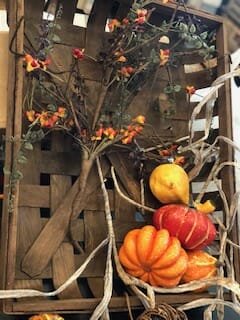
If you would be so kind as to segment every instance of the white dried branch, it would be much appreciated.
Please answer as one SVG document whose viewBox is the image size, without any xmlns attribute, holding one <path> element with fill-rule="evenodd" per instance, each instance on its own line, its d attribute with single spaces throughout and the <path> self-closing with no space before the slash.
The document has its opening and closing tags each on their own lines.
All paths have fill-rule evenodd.
<svg viewBox="0 0 240 320">
<path fill-rule="evenodd" d="M 216 160 L 206 180 L 205 181 L 203 186 L 195 201 L 197 202 L 201 202 L 202 199 L 210 183 L 213 179 L 213 176 L 219 164 L 219 160 L 220 161 L 218 156 L 218 152 L 216 152 L 207 156 L 204 162 L 205 163 L 206 163 L 210 157 L 215 156 L 216 158 Z"/>
<path fill-rule="evenodd" d="M 228 80 L 237 76 L 240 76 L 240 68 L 237 69 L 233 71 L 231 71 L 220 76 L 212 83 L 212 86 L 216 86 L 225 82 Z"/>
<path fill-rule="evenodd" d="M 211 215 L 214 221 L 218 224 L 219 228 L 223 231 L 226 231 L 226 227 L 220 219 L 215 215 L 214 214 L 213 212 L 212 215 Z"/>
<path fill-rule="evenodd" d="M 121 191 L 119 186 L 117 180 L 114 169 L 113 165 L 111 168 L 111 174 L 113 179 L 114 185 L 114 186 L 116 189 L 116 190 L 121 197 L 129 203 L 141 209 L 143 209 L 151 212 L 155 212 L 155 209 L 149 207 L 139 203 L 135 201 L 123 194 L 123 192 Z"/>
<path fill-rule="evenodd" d="M 238 208 L 240 193 L 240 191 L 237 192 L 233 195 L 232 200 L 230 206 L 230 213 L 229 224 L 228 231 L 230 232 L 232 229 L 236 220 L 236 217 Z"/>
<path fill-rule="evenodd" d="M 240 249 L 240 245 L 239 245 L 235 243 L 231 240 L 229 238 L 225 241 L 227 241 L 228 244 L 229 242 L 229 244 L 237 249 Z"/>
<path fill-rule="evenodd" d="M 226 166 L 231 166 L 235 167 L 240 168 L 240 164 L 235 162 L 229 161 L 225 161 L 218 166 L 213 176 L 213 179 L 218 189 L 220 195 L 223 201 L 225 213 L 226 215 L 226 228 L 229 229 L 230 227 L 230 216 L 231 218 L 230 210 L 226 196 L 219 181 L 218 176 L 219 172 Z M 236 206 L 236 204 L 233 205 Z M 235 200 L 234 201 L 235 203 Z M 232 220 L 231 221 L 232 223 Z"/>
<path fill-rule="evenodd" d="M 194 109 L 191 116 L 189 124 L 190 139 L 189 143 L 190 147 L 192 145 L 192 141 L 194 136 L 193 123 L 197 116 L 201 111 L 204 106 L 205 104 L 206 106 L 206 114 L 205 112 L 206 120 L 205 131 L 204 136 L 200 138 L 197 142 L 194 142 L 194 144 L 199 143 L 206 140 L 208 138 L 211 125 L 213 108 L 216 100 L 217 98 L 218 90 L 224 85 L 227 80 L 236 76 L 240 76 L 240 69 L 233 71 L 223 75 L 217 78 L 212 84 L 209 92 L 198 104 Z"/>
<path fill-rule="evenodd" d="M 110 318 L 109 309 L 107 308 L 104 312 L 100 319 L 101 320 L 110 320 Z"/>
<path fill-rule="evenodd" d="M 109 241 L 108 246 L 106 262 L 106 267 L 104 281 L 104 293 L 103 297 L 101 301 L 95 309 L 92 315 L 91 316 L 90 320 L 96 320 L 100 318 L 103 314 L 107 312 L 109 303 L 112 296 L 113 284 L 113 276 L 112 257 L 113 237 L 114 235 L 112 223 L 111 213 L 108 195 L 107 191 L 105 186 L 104 179 L 99 159 L 97 156 L 96 161 L 98 170 L 98 174 L 100 179 L 102 192 L 103 192 L 104 203 L 105 209 L 106 221 L 107 221 Z"/>
<path fill-rule="evenodd" d="M 190 139 L 189 144 L 191 145 L 193 141 L 192 141 L 194 137 L 193 123 L 197 116 L 201 111 L 204 106 L 206 105 L 206 123 L 204 136 L 202 137 L 197 141 L 198 143 L 204 141 L 208 138 L 211 124 L 212 114 L 214 105 L 217 98 L 217 93 L 219 89 L 223 86 L 223 82 L 211 88 L 209 92 L 198 104 L 194 109 L 190 119 L 189 125 Z M 193 143 L 196 144 L 196 143 L 197 142 Z"/>
<path fill-rule="evenodd" d="M 204 319 L 207 320 L 212 320 L 213 311 L 215 310 L 216 306 L 216 304 L 215 303 L 210 305 L 205 309 L 203 315 L 204 313 Z"/>
<path fill-rule="evenodd" d="M 209 305 L 213 305 L 213 306 L 218 304 L 226 306 L 232 308 L 236 313 L 240 314 L 240 306 L 231 302 L 222 300 L 223 299 L 207 298 L 201 298 L 203 299 L 198 299 L 188 303 L 184 304 L 177 308 L 180 310 L 184 310 L 184 311 L 200 307 L 203 307 Z"/>
<path fill-rule="evenodd" d="M 130 285 L 131 290 L 132 290 L 141 302 L 145 309 L 151 308 L 150 307 L 150 301 L 149 297 L 145 294 L 135 285 Z M 125 280 L 124 277 L 121 279 L 124 281 Z M 127 283 L 124 282 L 126 285 Z"/>
</svg>

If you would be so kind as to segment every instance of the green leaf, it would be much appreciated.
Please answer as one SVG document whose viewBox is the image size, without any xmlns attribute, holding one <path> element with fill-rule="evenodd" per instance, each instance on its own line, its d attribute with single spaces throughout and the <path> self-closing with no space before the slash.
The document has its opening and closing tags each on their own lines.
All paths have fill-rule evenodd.
<svg viewBox="0 0 240 320">
<path fill-rule="evenodd" d="M 168 23 L 165 19 L 162 23 L 163 28 L 164 27 L 168 26 Z"/>
<path fill-rule="evenodd" d="M 61 25 L 59 24 L 55 24 L 55 26 L 57 30 L 61 30 Z"/>
<path fill-rule="evenodd" d="M 17 162 L 23 164 L 27 163 L 27 158 L 23 155 L 21 155 L 17 160 Z"/>
<path fill-rule="evenodd" d="M 202 57 L 204 57 L 206 54 L 206 50 L 204 49 L 201 50 L 197 53 Z"/>
<path fill-rule="evenodd" d="M 180 92 L 181 90 L 181 85 L 174 85 L 174 87 L 173 88 L 175 92 Z"/>
<path fill-rule="evenodd" d="M 154 60 L 157 54 L 155 49 L 153 48 L 150 53 L 150 56 L 151 60 Z"/>
<path fill-rule="evenodd" d="M 161 27 L 163 31 L 168 29 L 169 24 L 165 19 L 162 23 Z"/>
<path fill-rule="evenodd" d="M 43 139 L 45 136 L 43 129 L 38 129 L 40 130 L 36 131 L 37 136 L 37 140 L 39 141 Z"/>
<path fill-rule="evenodd" d="M 188 33 L 183 33 L 179 34 L 179 37 L 183 39 L 187 39 L 186 38 L 188 35 Z"/>
<path fill-rule="evenodd" d="M 195 33 L 196 32 L 196 28 L 194 24 L 192 24 L 189 29 L 189 30 L 191 33 Z"/>
<path fill-rule="evenodd" d="M 196 49 L 198 49 L 202 48 L 202 42 L 201 41 L 197 41 L 195 44 Z"/>
<path fill-rule="evenodd" d="M 25 142 L 29 142 L 31 143 L 39 141 L 43 139 L 45 135 L 43 130 L 41 129 L 38 130 L 29 132 L 29 133 L 26 140 L 29 140 Z"/>
<path fill-rule="evenodd" d="M 183 32 L 188 32 L 188 25 L 184 23 L 181 22 L 179 25 L 179 30 Z"/>
<path fill-rule="evenodd" d="M 136 2 L 132 5 L 132 9 L 134 10 L 141 9 L 141 4 Z"/>
<path fill-rule="evenodd" d="M 154 57 L 156 58 L 152 61 L 153 63 L 154 64 L 159 64 L 160 60 L 158 57 Z"/>
<path fill-rule="evenodd" d="M 19 180 L 23 178 L 23 175 L 21 171 L 17 170 L 17 171 L 13 173 L 13 177 L 15 180 Z"/>
<path fill-rule="evenodd" d="M 208 34 L 208 32 L 206 31 L 200 34 L 200 38 L 204 40 L 207 38 Z"/>
<path fill-rule="evenodd" d="M 5 167 L 3 167 L 3 171 L 4 175 L 8 175 L 12 172 L 10 170 Z"/>
<path fill-rule="evenodd" d="M 58 109 L 57 108 L 54 104 L 48 104 L 47 106 L 47 110 L 54 112 Z"/>
<path fill-rule="evenodd" d="M 58 43 L 62 42 L 61 41 L 60 37 L 58 35 L 54 34 L 52 38 L 52 41 Z"/>
<path fill-rule="evenodd" d="M 192 41 L 186 41 L 184 42 L 184 46 L 188 49 L 194 49 L 196 45 L 195 40 L 190 40 Z"/>
<path fill-rule="evenodd" d="M 186 35 L 185 40 L 188 42 L 192 42 L 193 40 L 192 36 L 190 35 Z"/>
<path fill-rule="evenodd" d="M 163 91 L 164 93 L 168 94 L 173 92 L 173 90 L 172 86 L 168 86 L 164 88 Z"/>
<path fill-rule="evenodd" d="M 123 114 L 123 121 L 128 122 L 132 121 L 131 120 L 131 116 L 129 114 L 125 114 L 124 116 Z"/>
<path fill-rule="evenodd" d="M 205 55 L 203 59 L 206 61 L 211 59 L 214 57 L 209 53 Z"/>
<path fill-rule="evenodd" d="M 213 45 L 212 44 L 209 48 L 209 52 L 214 52 L 215 50 L 215 46 Z"/>
<path fill-rule="evenodd" d="M 33 150 L 33 146 L 32 143 L 28 142 L 25 142 L 23 147 L 27 150 Z"/>
<path fill-rule="evenodd" d="M 18 141 L 19 138 L 12 136 L 11 135 L 10 140 L 12 143 L 13 143 L 17 141 Z"/>
<path fill-rule="evenodd" d="M 47 48 L 49 52 L 51 52 L 55 49 L 54 48 L 51 44 L 50 46 L 47 47 L 49 48 Z"/>
<path fill-rule="evenodd" d="M 48 25 L 49 28 L 52 28 L 56 25 L 52 22 L 49 22 Z"/>
</svg>

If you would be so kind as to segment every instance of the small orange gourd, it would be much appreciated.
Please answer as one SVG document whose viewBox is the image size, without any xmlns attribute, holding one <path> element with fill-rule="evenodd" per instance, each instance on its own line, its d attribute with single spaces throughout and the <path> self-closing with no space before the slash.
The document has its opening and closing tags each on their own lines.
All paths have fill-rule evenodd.
<svg viewBox="0 0 240 320">
<path fill-rule="evenodd" d="M 188 258 L 186 253 L 181 246 L 180 242 L 176 237 L 172 237 L 166 229 L 157 230 L 154 226 L 147 225 L 140 229 L 135 229 L 128 232 L 124 239 L 124 241 L 119 251 L 119 257 L 120 261 L 127 273 L 144 281 L 154 286 L 159 286 L 168 288 L 175 287 L 180 281 L 187 268 Z"/>
<path fill-rule="evenodd" d="M 216 265 L 217 259 L 206 252 L 201 250 L 194 250 L 192 251 L 187 251 L 188 259 L 188 265 L 186 270 L 184 274 L 183 275 L 181 282 L 186 283 L 188 283 L 195 280 L 207 279 L 212 277 L 216 275 L 217 269 Z M 200 289 L 208 289 L 206 288 L 208 287 L 204 286 Z"/>
</svg>

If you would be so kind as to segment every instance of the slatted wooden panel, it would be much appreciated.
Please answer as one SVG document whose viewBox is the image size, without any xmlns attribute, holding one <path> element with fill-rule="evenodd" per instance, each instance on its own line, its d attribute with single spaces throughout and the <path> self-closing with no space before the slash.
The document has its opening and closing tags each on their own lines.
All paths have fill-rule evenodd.
<svg viewBox="0 0 240 320">
<path fill-rule="evenodd" d="M 6 8 L 6 1 L 5 0 L 1 0 L 0 3 L 0 10 L 5 10 Z"/>
<path fill-rule="evenodd" d="M 82 252 L 76 251 L 67 233 L 51 255 L 49 261 L 46 257 L 46 267 L 39 273 L 34 273 L 35 261 L 28 265 L 28 271 L 33 272 L 33 278 L 23 270 L 22 261 L 29 249 L 38 239 L 41 231 L 57 212 L 60 204 L 64 201 L 71 206 L 71 197 L 68 201 L 69 191 L 76 188 L 74 182 L 79 174 L 80 153 L 73 148 L 71 139 L 60 133 L 51 134 L 48 141 L 35 146 L 34 152 L 30 153 L 28 165 L 23 168 L 24 177 L 19 187 L 17 210 L 9 217 L 6 202 L 4 212 L 2 241 L 3 255 L 3 288 L 31 288 L 50 291 L 59 287 L 85 260 L 89 254 L 107 235 L 102 194 L 95 166 L 92 171 L 89 178 L 83 210 L 75 221 L 72 230 L 72 240 L 76 241 L 82 246 Z M 103 296 L 103 282 L 106 252 L 104 248 L 93 260 L 78 280 L 54 299 L 32 298 L 4 301 L 4 311 L 11 314 L 24 313 L 33 313 L 45 311 L 70 312 L 91 312 Z M 64 69 L 69 63 L 69 47 L 85 47 L 87 52 L 94 57 L 108 36 L 104 31 L 107 18 L 111 9 L 112 2 L 103 0 L 94 2 L 87 29 L 72 25 L 77 1 L 63 0 L 63 7 L 61 39 L 67 46 L 59 45 L 52 55 L 53 66 Z M 151 221 L 151 216 L 146 214 L 145 221 L 139 221 L 136 217 L 136 208 L 120 198 L 113 187 L 109 171 L 111 164 L 115 167 L 121 189 L 130 197 L 139 202 L 140 198 L 139 180 L 127 155 L 113 152 L 101 158 L 107 183 L 117 243 L 119 247 L 127 231 Z M 136 95 L 128 110 L 130 114 L 143 113 L 162 139 L 175 139 L 188 134 L 188 121 L 195 104 L 189 104 L 184 93 L 179 96 L 176 107 L 176 113 L 168 119 L 161 117 L 158 110 L 154 109 L 159 98 L 159 90 L 166 86 L 167 72 L 162 70 L 156 77 L 156 83 L 145 87 Z M 180 56 L 178 66 L 173 74 L 173 81 L 182 85 L 192 84 L 197 88 L 209 86 L 215 77 L 227 71 L 227 59 L 225 53 L 223 28 L 221 20 L 215 17 L 190 10 L 192 14 L 199 15 L 210 28 L 217 30 L 217 46 L 219 53 L 217 65 L 212 68 L 212 78 L 206 69 L 196 72 L 186 72 L 186 65 L 200 63 L 200 58 L 195 55 Z M 33 1 L 24 0 L 25 29 L 28 39 L 25 43 L 26 48 L 33 41 L 44 9 L 44 0 Z M 101 66 L 87 61 L 82 64 L 83 72 L 86 76 L 92 102 L 97 101 L 101 78 Z M 215 113 L 221 120 L 217 130 L 220 134 L 230 136 L 229 127 L 230 115 L 225 113 L 228 105 L 227 92 L 223 88 Z M 115 277 L 113 295 L 109 307 L 112 312 L 127 309 L 127 304 L 124 292 L 129 290 Z M 177 295 L 158 295 L 157 301 L 180 304 L 201 297 L 208 297 L 210 292 Z M 21 119 L 21 102 L 17 105 L 9 97 L 9 103 L 17 109 L 9 109 L 8 124 L 14 123 L 14 127 L 9 126 L 8 135 L 19 134 L 19 119 Z M 152 17 L 153 22 L 169 18 L 173 11 L 174 5 L 161 6 L 155 1 L 153 5 L 157 7 Z M 12 0 L 9 5 L 11 36 L 16 28 L 16 20 L 15 13 L 23 14 L 23 8 L 18 6 L 21 1 L 16 3 Z M 119 1 L 118 14 L 124 17 L 130 4 L 126 1 Z M 7 144 L 6 164 L 13 162 L 14 150 Z M 229 172 L 225 172 L 222 178 L 226 183 L 228 197 L 232 192 L 230 184 Z M 67 230 L 69 226 L 56 224 L 50 232 L 54 238 L 62 228 Z M 140 301 L 129 291 L 131 307 L 136 308 L 141 306 Z M 209 168 L 204 169 L 196 183 L 202 182 L 206 178 Z M 145 198 L 150 205 L 157 206 L 149 193 Z M 20 79 L 13 77 L 9 87 L 13 89 Z M 147 165 L 146 180 L 154 164 L 150 161 Z M 44 249 L 38 252 L 43 256 L 49 250 L 47 243 Z M 94 115 L 94 103 L 89 106 L 91 115 Z M 17 68 L 13 62 L 11 73 L 15 74 Z M 193 191 L 197 194 L 199 186 L 193 185 Z M 231 157 L 231 153 L 226 152 L 223 157 Z M 22 95 L 18 92 L 18 99 Z M 205 116 L 201 113 L 200 118 Z"/>
</svg>

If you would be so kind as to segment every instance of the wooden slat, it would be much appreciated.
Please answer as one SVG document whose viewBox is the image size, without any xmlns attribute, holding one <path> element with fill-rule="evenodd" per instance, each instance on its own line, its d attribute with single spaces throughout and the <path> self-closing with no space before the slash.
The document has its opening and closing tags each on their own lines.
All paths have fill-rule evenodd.
<svg viewBox="0 0 240 320">
<path fill-rule="evenodd" d="M 80 157 L 80 153 L 59 152 L 43 151 L 42 154 L 41 168 L 40 168 L 42 173 L 49 174 L 53 174 L 78 176 L 80 172 L 80 163 L 81 159 Z"/>
<path fill-rule="evenodd" d="M 107 237 L 107 233 L 105 216 L 104 212 L 100 212 L 84 211 L 85 237 L 85 252 L 89 253 L 96 248 L 99 243 Z M 88 278 L 88 284 L 95 298 L 96 297 L 102 297 L 104 292 L 104 281 L 103 277 L 98 277 L 96 278 Z M 101 254 L 94 258 L 95 264 L 97 263 L 98 267 L 98 271 L 103 272 L 105 271 L 106 258 L 105 254 Z"/>
<path fill-rule="evenodd" d="M 232 139 L 232 117 L 230 96 L 230 84 L 228 80 L 225 87 L 220 89 L 217 102 L 220 122 L 219 129 L 219 134 Z M 226 29 L 224 24 L 222 24 L 217 35 L 217 48 L 224 58 L 224 63 L 218 65 L 218 75 L 227 73 L 229 70 L 229 62 L 227 54 L 228 50 L 227 45 L 227 40 Z M 234 171 L 234 167 L 227 166 L 221 170 L 222 186 L 227 199 L 230 202 L 235 190 Z M 233 155 L 233 150 L 230 146 L 223 142 L 220 143 L 221 153 L 221 161 L 232 161 L 234 156 Z M 237 281 L 240 281 L 240 257 L 239 252 L 235 247 L 234 251 L 235 255 L 235 272 Z M 235 243 L 239 243 L 240 240 L 239 235 L 239 226 L 235 223 L 232 230 L 232 238 Z M 220 38 L 223 41 L 219 41 Z"/>
<path fill-rule="evenodd" d="M 19 207 L 29 207 L 44 208 L 48 208 L 50 203 L 50 197 L 49 193 L 50 189 L 49 186 L 32 185 L 28 184 L 26 185 L 21 185 L 20 188 L 19 203 Z"/>
<path fill-rule="evenodd" d="M 39 210 L 35 208 L 31 208 L 21 207 L 19 210 L 19 214 L 20 220 L 18 226 L 18 242 L 16 260 L 16 264 L 21 269 L 21 262 L 22 258 L 36 236 L 36 233 L 39 233 L 41 229 L 40 219 L 39 214 Z M 42 280 L 41 276 L 39 279 L 32 280 L 27 277 L 21 277 L 21 280 L 15 280 L 15 285 L 14 283 L 15 288 L 34 289 L 39 290 L 43 290 Z M 28 301 L 32 300 L 40 300 L 44 298 L 38 298 L 24 298 Z M 17 266 L 16 272 L 17 274 L 18 268 Z M 47 271 L 50 272 L 49 268 Z"/>
<path fill-rule="evenodd" d="M 6 0 L 0 0 L 0 10 L 5 10 L 6 8 Z"/>
<path fill-rule="evenodd" d="M 33 2 L 30 0 L 24 0 L 25 14 L 25 19 L 27 24 L 28 22 L 28 21 L 35 24 L 35 25 L 41 21 L 42 19 L 43 10 L 45 5 L 45 1 L 43 0 L 37 0 Z M 30 30 L 28 31 L 33 32 L 33 30 Z"/>
<path fill-rule="evenodd" d="M 62 15 L 62 19 L 64 19 L 68 25 L 71 25 L 73 21 L 74 16 L 77 6 L 77 2 L 78 0 L 64 0 L 61 2 L 64 10 L 63 11 Z"/>
<path fill-rule="evenodd" d="M 215 28 L 219 26 L 219 25 L 223 23 L 223 18 L 217 15 L 213 15 L 205 11 L 194 9 L 188 8 L 187 13 L 198 17 L 201 18 L 202 23 L 207 25 L 209 29 Z M 151 1 L 151 5 L 148 7 L 154 7 L 156 12 L 160 15 L 160 19 L 157 20 L 160 21 L 163 19 L 166 19 L 171 18 L 173 10 L 175 9 L 175 4 L 173 3 L 168 2 L 168 3 L 163 5 L 161 0 L 155 0 Z M 178 9 L 178 14 L 183 15 L 186 11 L 184 6 L 180 6 Z"/>
<path fill-rule="evenodd" d="M 125 235 L 127 234 L 127 232 L 135 228 L 140 228 L 145 225 L 145 222 L 127 221 L 128 214 L 125 211 L 126 221 L 121 221 L 121 222 L 117 219 L 113 221 L 114 231 L 115 231 L 116 243 L 121 244 Z M 85 271 L 82 273 L 81 277 L 95 277 L 104 276 L 104 268 L 103 264 L 100 259 L 96 259 L 89 263 L 89 264 Z M 85 238 L 84 235 L 84 228 L 83 219 L 78 219 L 74 225 L 74 227 L 72 230 L 72 237 L 74 241 L 78 241 L 84 243 Z M 88 256 L 89 253 L 77 254 L 76 251 L 74 255 L 75 265 L 75 269 L 79 268 Z M 36 279 L 52 279 L 52 272 L 51 268 L 47 268 L 40 275 L 36 276 Z M 17 265 L 16 274 L 16 279 L 27 279 L 29 278 L 26 274 L 22 272 L 19 265 Z M 100 256 L 104 255 L 100 251 Z M 66 243 L 67 239 L 66 237 L 66 241 L 63 243 Z M 64 264 L 64 261 L 61 262 Z"/>
<path fill-rule="evenodd" d="M 129 164 L 129 160 L 128 162 L 126 158 L 127 157 L 119 156 L 119 153 L 111 153 L 107 155 L 118 176 L 124 186 L 127 193 L 132 199 L 139 203 L 141 203 L 140 196 L 140 189 L 139 182 L 137 182 L 134 178 L 133 180 L 133 176 L 129 170 L 129 166 L 128 168 L 127 163 Z"/>
<path fill-rule="evenodd" d="M 52 261 L 53 267 L 53 271 L 52 276 L 54 285 L 56 289 L 62 285 L 65 281 L 69 279 L 72 274 L 76 271 L 75 268 L 75 263 L 73 247 L 71 243 L 65 242 L 59 247 L 54 256 Z M 59 298 L 62 299 L 77 298 L 81 297 L 81 294 L 76 280 L 71 285 L 58 295 Z"/>
<path fill-rule="evenodd" d="M 0 49 L 0 58 L 1 56 L 0 63 L 0 68 L 2 71 L 0 75 L 0 95 L 1 103 L 0 124 L 0 128 L 6 128 L 7 108 L 7 88 L 8 82 L 7 84 L 8 66 L 8 58 L 9 52 L 8 54 L 9 40 L 9 36 L 8 31 L 2 31 L 3 27 L 2 25 L 0 32 L 0 40 L 1 44 Z M 2 10 L 1 5 L 0 6 L 0 10 Z"/>
<path fill-rule="evenodd" d="M 27 207 L 44 208 L 49 208 L 50 206 L 50 188 L 49 186 L 41 185 L 32 185 L 28 184 L 30 185 L 20 185 L 19 207 L 23 206 Z M 85 208 L 87 210 L 104 210 L 103 196 L 102 196 L 100 188 L 94 195 L 94 193 L 89 195 L 88 197 L 88 201 Z M 109 192 L 110 207 L 113 208 L 113 199 L 114 197 L 113 192 Z M 70 175 L 69 178 L 71 179 Z"/>
<path fill-rule="evenodd" d="M 5 167 L 12 170 L 12 162 L 18 152 L 19 146 L 19 142 L 14 145 L 10 142 L 10 137 L 15 136 L 20 138 L 21 132 L 21 121 L 15 121 L 21 118 L 21 108 L 20 108 L 22 97 L 22 86 L 23 82 L 22 78 L 23 74 L 21 59 L 17 58 L 9 54 L 8 92 L 7 103 L 8 110 L 7 117 L 7 124 L 6 133 L 7 139 L 5 146 Z M 17 227 L 17 221 L 18 211 L 15 207 L 11 215 L 9 215 L 8 208 L 9 205 L 7 196 L 5 197 L 3 207 L 3 217 L 2 221 L 3 229 L 1 236 L 1 282 L 3 289 L 14 288 L 15 264 L 16 241 Z M 9 32 L 9 38 L 13 37 L 15 31 L 20 19 L 24 14 L 24 10 L 23 1 L 10 1 L 8 1 L 8 6 L 15 14 L 10 15 L 8 22 L 11 29 Z M 21 53 L 23 50 L 23 24 L 21 24 L 13 42 L 13 50 Z M 6 195 L 9 191 L 8 187 L 9 181 L 9 175 L 5 179 L 4 192 Z M 18 185 L 17 183 L 15 197 L 16 202 L 18 198 Z M 7 311 L 7 308 L 4 304 L 3 310 Z"/>
<path fill-rule="evenodd" d="M 41 230 L 41 224 L 40 211 L 38 207 L 32 208 L 30 207 L 23 206 L 19 208 L 18 230 L 17 251 L 17 255 L 16 266 L 20 266 L 21 270 L 21 263 L 22 259 L 34 240 Z M 39 167 L 39 161 L 36 161 L 35 157 L 40 158 L 39 156 L 41 151 L 39 147 L 40 146 L 36 146 L 34 152 L 29 155 L 28 160 L 28 165 L 22 168 L 23 176 L 22 185 L 26 181 L 29 183 L 36 184 L 40 182 Z M 14 285 L 18 288 L 30 288 L 34 289 L 43 290 L 43 285 L 41 279 L 37 280 L 17 280 Z M 29 297 L 28 301 L 32 299 Z"/>
<path fill-rule="evenodd" d="M 24 303 L 19 302 L 13 304 L 13 312 L 18 313 L 25 309 L 25 313 L 31 313 L 48 310 L 50 312 L 54 311 L 55 312 L 63 311 L 68 312 L 74 309 L 80 312 L 85 311 L 90 311 L 94 309 L 101 300 L 100 299 L 87 298 L 89 299 L 72 299 L 61 301 L 42 301 L 38 303 Z M 178 305 L 183 304 L 187 302 L 205 297 L 208 298 L 214 297 L 212 295 L 207 293 L 195 294 L 190 294 L 186 293 L 182 295 L 179 293 L 176 300 L 176 295 L 160 295 L 156 300 L 157 303 L 161 303 L 165 302 L 172 305 Z M 111 299 L 109 306 L 110 310 L 121 311 L 127 310 L 127 301 L 125 297 L 116 297 Z M 133 296 L 129 296 L 129 301 L 132 308 L 137 307 L 139 308 L 139 299 Z"/>
<path fill-rule="evenodd" d="M 71 188 L 68 192 L 66 196 L 61 202 L 61 203 L 54 214 L 49 220 L 28 252 L 24 258 L 22 262 L 22 267 L 25 272 L 36 275 L 42 272 L 62 242 L 68 230 L 69 224 L 69 220 L 71 216 L 72 210 L 72 204 L 74 200 L 78 193 L 79 187 L 79 183 L 82 183 L 78 179 Z M 96 171 L 92 170 L 88 179 L 88 184 L 86 188 L 85 195 L 93 193 L 98 185 L 100 185 L 95 183 Z M 85 202 L 87 197 L 85 197 L 81 202 L 78 210 L 79 214 L 83 210 L 85 206 Z M 48 251 L 43 249 L 48 246 Z M 107 170 L 107 167 L 104 169 Z"/>
<path fill-rule="evenodd" d="M 216 79 L 217 72 L 217 68 L 212 68 L 210 69 L 205 69 L 201 71 L 189 73 L 185 75 L 187 84 L 193 85 L 196 89 L 206 88 L 207 87 L 211 85 L 214 79 Z"/>
<path fill-rule="evenodd" d="M 130 204 L 124 199 L 115 191 L 115 202 L 113 223 L 118 221 L 120 222 L 119 224 L 120 226 L 124 226 L 124 222 L 126 222 L 130 224 L 135 224 L 136 222 L 135 216 L 137 209 L 135 206 Z M 119 187 L 123 193 L 129 197 L 129 196 L 130 195 L 126 194 L 126 190 L 123 186 L 122 182 L 120 180 L 118 183 Z"/>
<path fill-rule="evenodd" d="M 54 286 L 56 289 L 62 285 L 73 274 L 75 270 L 74 256 L 74 252 L 72 244 L 68 242 L 61 244 L 54 255 L 52 259 L 52 278 Z M 58 175 L 52 174 L 50 178 L 50 208 L 53 215 L 62 199 L 67 193 L 71 186 L 72 182 L 70 176 Z M 59 294 L 59 298 L 76 298 L 81 297 L 81 295 L 76 281 L 74 281 L 65 291 Z M 70 147 L 70 138 L 68 143 L 63 144 L 60 136 L 56 134 L 53 134 L 52 139 L 52 151 L 62 151 L 67 148 L 68 150 Z"/>
<path fill-rule="evenodd" d="M 87 54 L 95 58 L 96 58 L 102 47 L 103 39 L 104 39 L 105 27 L 107 20 L 108 15 L 110 11 L 110 7 L 112 2 L 109 0 L 97 0 L 99 1 L 94 1 L 93 7 L 88 20 L 86 38 L 86 50 Z"/>
</svg>

